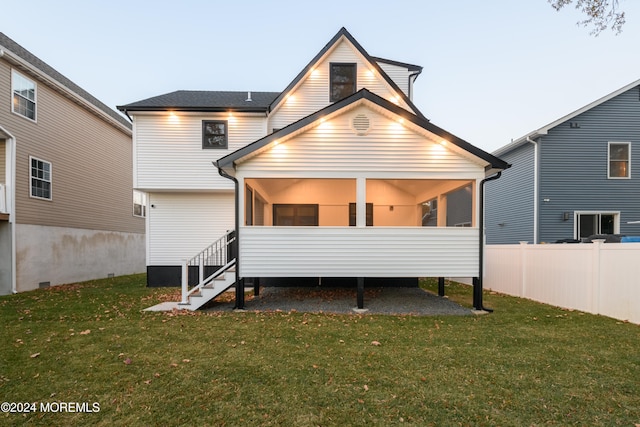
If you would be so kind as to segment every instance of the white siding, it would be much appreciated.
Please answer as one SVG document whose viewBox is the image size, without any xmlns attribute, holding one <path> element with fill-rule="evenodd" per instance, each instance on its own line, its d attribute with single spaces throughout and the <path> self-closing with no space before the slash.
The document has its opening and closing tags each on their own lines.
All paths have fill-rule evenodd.
<svg viewBox="0 0 640 427">
<path fill-rule="evenodd" d="M 409 77 L 411 73 L 407 68 L 403 67 L 382 62 L 378 62 L 378 64 L 383 70 L 405 94 L 406 96 L 410 96 L 409 89 Z"/>
<path fill-rule="evenodd" d="M 237 115 L 231 116 L 227 113 L 221 114 L 174 114 L 164 113 L 151 115 L 139 114 L 135 116 L 135 173 L 134 181 L 137 188 L 149 191 L 156 189 L 182 190 L 197 189 L 204 190 L 233 189 L 232 183 L 227 179 L 220 177 L 212 162 L 264 136 L 266 118 L 262 115 Z M 228 120 L 228 150 L 202 149 L 202 120 Z"/>
<path fill-rule="evenodd" d="M 257 176 L 295 176 L 299 177 L 322 176 L 355 176 L 368 172 L 370 178 L 405 177 L 428 179 L 428 178 L 448 178 L 475 179 L 484 177 L 484 167 L 469 160 L 437 143 L 366 107 L 362 106 L 325 122 L 319 126 L 278 145 L 244 162 L 239 169 L 244 177 Z M 356 135 L 351 126 L 352 118 L 363 112 L 370 118 L 371 129 L 367 135 Z M 344 174 L 335 175 L 338 171 Z"/>
<path fill-rule="evenodd" d="M 183 193 L 149 193 L 149 206 L 155 205 L 148 210 L 148 244 L 147 265 L 179 265 L 183 259 L 188 259 L 194 256 L 234 227 L 234 193 L 207 193 L 203 194 Z"/>
<path fill-rule="evenodd" d="M 478 228 L 471 228 L 357 227 L 241 227 L 240 236 L 240 274 L 244 277 L 432 277 L 450 276 L 476 277 L 478 273 Z"/>
<path fill-rule="evenodd" d="M 397 95 L 390 90 L 388 85 L 378 73 L 371 73 L 372 67 L 353 47 L 348 41 L 343 41 L 337 44 L 333 51 L 317 65 L 314 72 L 304 78 L 301 84 L 290 93 L 290 97 L 281 104 L 272 114 L 269 119 L 269 133 L 274 129 L 280 129 L 329 105 L 329 75 L 331 62 L 357 63 L 357 90 L 364 88 L 386 99 L 391 100 Z M 399 105 L 406 109 L 410 109 L 401 101 Z"/>
</svg>

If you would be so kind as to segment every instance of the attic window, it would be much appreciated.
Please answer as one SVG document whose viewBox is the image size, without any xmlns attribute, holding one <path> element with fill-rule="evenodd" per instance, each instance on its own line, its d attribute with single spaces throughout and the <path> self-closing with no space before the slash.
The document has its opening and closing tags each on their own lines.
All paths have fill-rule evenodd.
<svg viewBox="0 0 640 427">
<path fill-rule="evenodd" d="M 356 63 L 330 63 L 330 102 L 334 102 L 342 99 L 356 92 Z"/>
<path fill-rule="evenodd" d="M 354 131 L 355 131 L 357 135 L 366 135 L 368 132 L 371 126 L 369 117 L 364 114 L 358 114 L 353 118 L 352 123 L 352 127 Z"/>
</svg>

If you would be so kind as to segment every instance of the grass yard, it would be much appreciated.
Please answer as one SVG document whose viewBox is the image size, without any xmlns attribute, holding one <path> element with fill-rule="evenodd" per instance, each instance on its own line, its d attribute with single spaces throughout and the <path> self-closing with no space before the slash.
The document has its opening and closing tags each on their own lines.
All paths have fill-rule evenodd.
<svg viewBox="0 0 640 427">
<path fill-rule="evenodd" d="M 111 425 L 318 426 L 391 426 L 395 425 L 444 426 L 638 426 L 640 422 L 640 326 L 611 319 L 565 310 L 510 297 L 485 293 L 485 306 L 495 309 L 493 314 L 470 317 L 427 317 L 285 313 L 147 313 L 140 310 L 168 298 L 176 289 L 146 289 L 144 274 L 69 285 L 0 298 L 1 343 L 0 392 L 3 402 L 36 402 L 36 413 L 0 413 L 0 425 Z M 447 284 L 449 298 L 470 307 L 471 289 L 463 285 Z M 66 402 L 87 403 L 82 413 L 57 412 Z M 437 283 L 429 280 L 424 286 L 436 293 Z"/>
</svg>

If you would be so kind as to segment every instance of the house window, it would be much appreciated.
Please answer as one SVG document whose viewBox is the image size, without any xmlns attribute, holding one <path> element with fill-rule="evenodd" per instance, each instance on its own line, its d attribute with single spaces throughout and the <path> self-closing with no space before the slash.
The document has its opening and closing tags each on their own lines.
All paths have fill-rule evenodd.
<svg viewBox="0 0 640 427">
<path fill-rule="evenodd" d="M 202 149 L 226 149 L 228 146 L 227 121 L 213 120 L 202 121 Z"/>
<path fill-rule="evenodd" d="M 356 63 L 330 63 L 330 101 L 333 102 L 340 100 L 356 92 Z"/>
<path fill-rule="evenodd" d="M 576 212 L 576 239 L 582 239 L 593 235 L 604 234 L 615 234 L 619 233 L 619 213 L 615 212 Z"/>
<path fill-rule="evenodd" d="M 133 194 L 133 215 L 140 217 L 146 217 L 146 208 L 147 200 L 146 193 L 141 192 L 134 189 Z"/>
<path fill-rule="evenodd" d="M 12 71 L 12 91 L 13 95 L 12 106 L 12 111 L 27 118 L 36 121 L 36 86 L 34 82 L 15 71 Z"/>
<path fill-rule="evenodd" d="M 50 163 L 30 156 L 30 178 L 31 176 L 30 193 L 31 197 L 49 200 L 52 200 L 51 175 L 52 164 Z"/>
<path fill-rule="evenodd" d="M 626 143 L 609 142 L 608 163 L 608 178 L 630 178 L 630 143 L 624 142 Z"/>
<path fill-rule="evenodd" d="M 273 220 L 274 226 L 318 226 L 319 222 L 318 213 L 318 204 L 273 204 Z"/>
<path fill-rule="evenodd" d="M 356 226 L 357 220 L 356 207 L 356 203 L 349 203 L 349 226 Z M 373 226 L 373 203 L 366 203 L 366 226 Z"/>
<path fill-rule="evenodd" d="M 421 222 L 422 226 L 430 226 L 437 227 L 437 222 L 438 202 L 437 197 L 433 199 L 425 202 L 421 204 L 421 212 L 422 210 Z"/>
</svg>

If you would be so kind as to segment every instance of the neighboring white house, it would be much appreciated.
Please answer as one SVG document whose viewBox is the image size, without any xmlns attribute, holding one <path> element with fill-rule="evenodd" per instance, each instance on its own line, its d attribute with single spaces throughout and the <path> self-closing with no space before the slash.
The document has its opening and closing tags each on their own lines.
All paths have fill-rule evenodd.
<svg viewBox="0 0 640 427">
<path fill-rule="evenodd" d="M 484 178 L 495 178 L 508 164 L 441 129 L 427 120 L 411 101 L 412 87 L 422 67 L 370 56 L 343 27 L 282 92 L 205 92 L 179 91 L 118 107 L 132 118 L 134 146 L 134 187 L 147 193 L 147 268 L 149 285 L 177 285 L 182 281 L 182 260 L 189 259 L 233 229 L 239 243 L 238 277 L 271 282 L 288 278 L 325 280 L 352 278 L 362 288 L 364 280 L 386 280 L 423 277 L 479 277 L 480 191 Z M 219 265 L 230 263 L 233 256 L 205 264 Z M 238 291 L 236 305 L 242 307 L 242 295 Z"/>
</svg>

